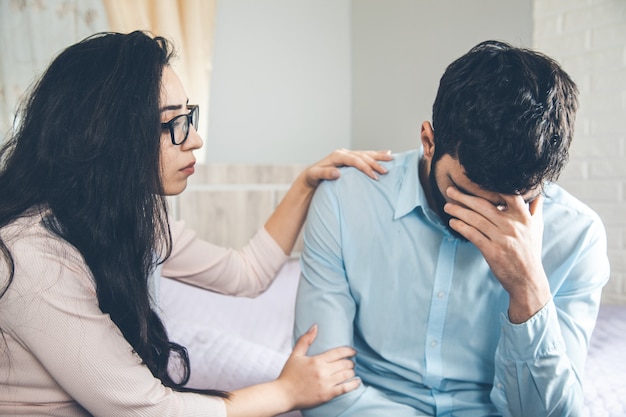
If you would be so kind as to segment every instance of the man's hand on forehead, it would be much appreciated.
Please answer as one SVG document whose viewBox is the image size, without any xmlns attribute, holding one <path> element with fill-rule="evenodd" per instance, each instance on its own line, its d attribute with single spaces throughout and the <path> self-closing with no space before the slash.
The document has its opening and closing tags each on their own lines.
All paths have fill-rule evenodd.
<svg viewBox="0 0 626 417">
<path fill-rule="evenodd" d="M 543 231 L 543 197 L 539 193 L 527 202 L 521 195 L 511 195 L 497 194 L 502 201 L 490 201 L 482 197 L 466 194 L 452 186 L 446 189 L 446 194 L 452 201 L 445 204 L 444 211 L 451 216 L 450 227 L 462 235 L 479 249 L 496 277 L 511 296 L 511 305 L 516 314 L 516 320 L 526 318 L 528 313 L 536 311 L 545 303 L 550 294 L 541 259 Z M 528 305 L 528 294 L 533 294 Z"/>
</svg>

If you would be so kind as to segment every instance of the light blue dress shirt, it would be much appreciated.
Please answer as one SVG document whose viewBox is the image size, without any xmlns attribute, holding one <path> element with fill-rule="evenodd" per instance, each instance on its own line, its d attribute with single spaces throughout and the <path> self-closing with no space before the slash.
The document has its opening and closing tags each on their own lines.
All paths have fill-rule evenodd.
<svg viewBox="0 0 626 417">
<path fill-rule="evenodd" d="M 302 271 L 296 305 L 295 337 L 299 337 L 317 322 L 319 333 L 308 354 L 317 354 L 335 346 L 348 345 L 357 349 L 356 374 L 363 380 L 360 387 L 321 406 L 303 412 L 306 417 L 511 416 L 580 416 L 583 399 L 581 381 L 587 348 L 599 306 L 601 291 L 609 276 L 605 230 L 597 214 L 553 183 L 545 189 L 543 261 L 554 298 L 526 323 L 514 325 L 507 318 L 509 298 L 474 244 L 454 238 L 428 205 L 417 174 L 421 150 L 396 155 L 393 161 L 385 164 L 389 171 L 376 182 L 352 168 L 343 169 L 341 179 L 322 183 L 313 198 L 304 235 L 305 248 L 301 260 Z"/>
</svg>

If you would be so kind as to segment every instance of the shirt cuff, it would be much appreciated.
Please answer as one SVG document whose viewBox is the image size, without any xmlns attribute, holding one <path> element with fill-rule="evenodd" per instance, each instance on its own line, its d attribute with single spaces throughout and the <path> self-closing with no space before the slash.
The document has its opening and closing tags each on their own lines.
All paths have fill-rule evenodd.
<svg viewBox="0 0 626 417">
<path fill-rule="evenodd" d="M 500 319 L 501 323 L 501 334 L 500 345 L 501 353 L 506 360 L 524 361 L 536 359 L 564 351 L 565 347 L 561 332 L 556 309 L 555 303 L 551 299 L 547 304 L 526 322 L 519 324 L 515 324 L 511 323 L 506 315 L 502 314 Z"/>
</svg>

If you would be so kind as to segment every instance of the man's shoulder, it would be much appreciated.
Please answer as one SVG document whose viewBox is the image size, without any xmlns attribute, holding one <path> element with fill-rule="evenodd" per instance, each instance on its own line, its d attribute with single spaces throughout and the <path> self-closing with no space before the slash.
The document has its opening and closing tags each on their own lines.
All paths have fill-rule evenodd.
<svg viewBox="0 0 626 417">
<path fill-rule="evenodd" d="M 554 183 L 550 183 L 546 187 L 544 191 L 546 198 L 546 205 L 549 210 L 560 213 L 566 212 L 570 212 L 574 215 L 585 217 L 595 220 L 599 220 L 599 215 L 590 207 L 561 186 Z"/>
<path fill-rule="evenodd" d="M 411 150 L 399 153 L 394 153 L 392 161 L 380 161 L 379 163 L 387 170 L 387 174 L 378 174 L 378 180 L 373 181 L 370 177 L 355 167 L 340 167 L 341 175 L 336 181 L 324 181 L 319 185 L 323 187 L 331 187 L 343 189 L 345 188 L 349 189 L 358 184 L 374 186 L 380 184 L 388 185 L 390 183 L 396 183 L 401 180 L 404 176 L 408 167 L 412 164 L 416 164 L 419 159 L 419 150 Z"/>
<path fill-rule="evenodd" d="M 579 232 L 585 234 L 591 229 L 604 233 L 604 226 L 600 217 L 593 209 L 562 187 L 556 184 L 550 183 L 544 191 L 545 196 L 544 209 L 544 219 L 546 227 L 553 229 L 566 230 L 570 233 Z"/>
</svg>

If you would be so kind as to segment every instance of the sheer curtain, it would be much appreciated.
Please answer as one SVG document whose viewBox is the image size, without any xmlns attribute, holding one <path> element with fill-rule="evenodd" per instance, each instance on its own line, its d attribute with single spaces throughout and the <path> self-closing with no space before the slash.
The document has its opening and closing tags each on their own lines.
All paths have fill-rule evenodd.
<svg viewBox="0 0 626 417">
<path fill-rule="evenodd" d="M 108 30 L 105 10 L 101 0 L 0 0 L 0 74 L 0 144 L 12 128 L 15 112 L 20 100 L 28 88 L 46 68 L 54 56 L 66 47 L 96 32 Z"/>
<path fill-rule="evenodd" d="M 201 112 L 199 131 L 203 138 L 207 137 L 210 80 L 216 5 L 216 0 L 103 0 L 107 14 L 110 28 L 114 31 L 125 32 L 136 30 L 147 30 L 156 35 L 162 36 L 172 40 L 177 50 L 178 59 L 172 63 L 186 90 L 191 103 L 199 104 Z M 199 162 L 204 162 L 204 152 L 196 152 Z"/>
<path fill-rule="evenodd" d="M 15 113 L 20 100 L 30 85 L 43 72 L 54 56 L 66 47 L 96 32 L 109 31 L 129 32 L 135 30 L 148 30 L 154 34 L 170 38 L 176 47 L 178 58 L 173 64 L 185 87 L 191 103 L 200 104 L 202 113 L 200 119 L 200 132 L 204 139 L 207 135 L 209 95 L 213 31 L 215 19 L 216 0 L 0 0 L 0 92 L 0 143 L 12 127 Z M 204 152 L 196 152 L 200 163 L 204 160 Z"/>
</svg>

